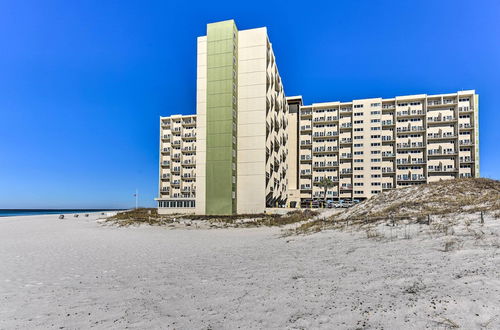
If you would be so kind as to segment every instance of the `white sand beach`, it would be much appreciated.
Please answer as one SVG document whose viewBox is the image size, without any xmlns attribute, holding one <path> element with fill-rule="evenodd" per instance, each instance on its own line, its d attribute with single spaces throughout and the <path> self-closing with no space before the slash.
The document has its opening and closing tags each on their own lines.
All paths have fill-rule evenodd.
<svg viewBox="0 0 500 330">
<path fill-rule="evenodd" d="M 463 235 L 461 248 L 446 252 L 442 249 L 449 237 L 415 234 L 409 239 L 369 239 L 365 232 L 338 231 L 330 230 L 311 235 L 282 237 L 280 228 L 181 229 L 147 226 L 120 228 L 96 223 L 96 215 L 58 220 L 56 215 L 0 218 L 0 329 L 73 329 L 90 328 L 253 329 L 443 329 L 459 327 L 463 329 L 500 329 L 500 251 L 494 240 L 499 231 L 500 220 L 487 218 L 483 229 L 491 240 L 480 240 Z"/>
</svg>

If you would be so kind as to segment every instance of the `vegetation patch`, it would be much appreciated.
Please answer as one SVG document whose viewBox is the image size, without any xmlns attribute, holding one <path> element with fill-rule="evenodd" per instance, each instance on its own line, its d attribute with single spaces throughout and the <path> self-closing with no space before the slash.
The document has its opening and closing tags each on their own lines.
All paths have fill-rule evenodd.
<svg viewBox="0 0 500 330">
<path fill-rule="evenodd" d="M 126 226 L 143 224 L 156 225 L 167 225 L 182 222 L 187 225 L 191 225 L 192 222 L 199 223 L 206 223 L 210 228 L 245 227 L 276 226 L 283 226 L 310 220 L 319 214 L 319 212 L 310 210 L 299 210 L 290 212 L 282 215 L 276 214 L 249 214 L 221 216 L 203 215 L 188 215 L 182 214 L 162 215 L 158 214 L 157 209 L 149 208 L 140 208 L 132 210 L 117 213 L 116 215 L 109 218 L 105 221 L 122 226 Z"/>
</svg>

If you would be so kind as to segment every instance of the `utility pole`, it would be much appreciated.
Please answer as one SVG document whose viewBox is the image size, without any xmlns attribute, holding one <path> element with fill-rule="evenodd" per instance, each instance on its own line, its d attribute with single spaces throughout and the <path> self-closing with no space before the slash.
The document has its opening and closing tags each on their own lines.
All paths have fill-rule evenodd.
<svg viewBox="0 0 500 330">
<path fill-rule="evenodd" d="M 138 207 L 138 191 L 136 187 L 136 193 L 134 194 L 135 198 L 135 209 L 139 208 Z"/>
</svg>

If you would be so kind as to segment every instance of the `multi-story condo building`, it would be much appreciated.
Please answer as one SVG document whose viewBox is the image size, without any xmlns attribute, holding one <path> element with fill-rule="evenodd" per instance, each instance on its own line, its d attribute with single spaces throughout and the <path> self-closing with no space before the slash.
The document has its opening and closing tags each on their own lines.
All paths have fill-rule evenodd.
<svg viewBox="0 0 500 330">
<path fill-rule="evenodd" d="M 206 36 L 198 37 L 197 76 L 197 115 L 161 117 L 159 213 L 233 214 L 238 213 L 259 213 L 270 207 L 307 207 L 315 200 L 362 200 L 384 190 L 410 185 L 461 177 L 479 177 L 478 95 L 472 90 L 450 94 L 401 96 L 389 99 L 375 98 L 341 102 L 315 103 L 305 106 L 301 96 L 286 98 L 271 44 L 265 28 L 238 31 L 233 20 L 208 24 Z M 325 191 L 319 183 L 327 177 L 334 184 Z"/>
<path fill-rule="evenodd" d="M 290 126 L 298 125 L 299 137 L 297 141 L 299 159 L 298 174 L 296 183 L 288 181 L 290 186 L 300 186 L 300 200 L 303 205 L 315 199 L 324 199 L 324 188 L 319 186 L 319 182 L 326 177 L 334 182 L 334 186 L 327 190 L 327 199 L 361 200 L 387 189 L 461 177 L 479 177 L 478 95 L 473 91 L 461 91 L 453 94 L 400 96 L 390 99 L 373 98 L 343 102 L 315 103 L 309 106 L 300 105 L 300 116 L 289 118 Z M 288 99 L 290 103 L 297 103 L 298 97 Z M 299 203 L 296 196 L 293 201 Z"/>
<path fill-rule="evenodd" d="M 171 185 L 169 195 L 162 194 L 163 185 L 160 189 L 159 213 L 192 212 L 207 214 L 259 213 L 267 207 L 284 206 L 287 200 L 287 120 L 288 107 L 272 47 L 265 28 L 238 31 L 233 20 L 207 24 L 207 35 L 198 37 L 197 76 L 196 145 L 195 159 L 196 165 L 188 168 L 194 172 L 196 179 L 189 180 L 191 192 L 189 203 L 175 198 Z M 185 117 L 174 116 L 165 118 L 161 117 L 162 122 Z M 169 171 L 164 169 L 161 176 L 169 174 L 172 178 L 172 166 Z M 169 148 L 166 144 L 162 144 L 161 148 Z"/>
<path fill-rule="evenodd" d="M 173 212 L 185 212 L 189 210 L 193 211 L 195 206 L 196 188 L 196 115 L 191 115 L 185 116 L 176 115 L 169 117 L 160 117 L 160 177 L 158 205 L 160 209 L 167 209 Z"/>
</svg>

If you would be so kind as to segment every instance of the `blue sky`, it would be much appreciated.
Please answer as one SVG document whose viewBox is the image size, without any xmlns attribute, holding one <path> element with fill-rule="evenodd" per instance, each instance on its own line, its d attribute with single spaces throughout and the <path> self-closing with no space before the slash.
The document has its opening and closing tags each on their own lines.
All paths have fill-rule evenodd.
<svg viewBox="0 0 500 330">
<path fill-rule="evenodd" d="M 196 37 L 205 34 L 206 23 L 234 18 L 239 29 L 267 26 L 287 95 L 302 94 L 306 103 L 411 94 L 452 92 L 463 89 L 475 89 L 480 95 L 480 126 L 481 176 L 500 179 L 499 125 L 500 67 L 500 1 L 343 1 L 311 2 L 231 1 L 227 2 L 107 1 L 3 1 L 0 5 L 0 208 L 75 207 L 128 207 L 134 205 L 133 193 L 138 187 L 141 205 L 152 206 L 157 192 L 159 115 L 195 113 L 196 55 Z"/>
</svg>

